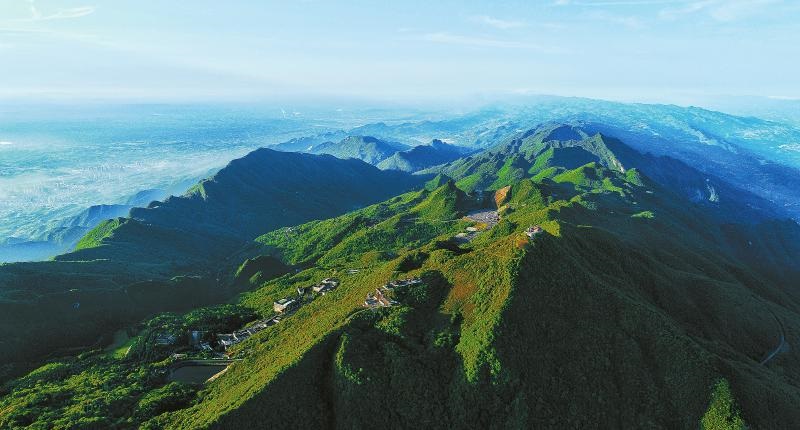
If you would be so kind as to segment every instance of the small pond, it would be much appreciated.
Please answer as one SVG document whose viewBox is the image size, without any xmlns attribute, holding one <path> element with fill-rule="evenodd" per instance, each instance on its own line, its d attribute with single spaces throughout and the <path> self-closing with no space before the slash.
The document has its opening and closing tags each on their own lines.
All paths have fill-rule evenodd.
<svg viewBox="0 0 800 430">
<path fill-rule="evenodd" d="M 180 367 L 171 372 L 168 378 L 169 381 L 177 381 L 187 383 L 203 383 L 214 375 L 224 370 L 228 366 L 225 364 L 220 364 L 218 365 L 189 365 Z"/>
</svg>

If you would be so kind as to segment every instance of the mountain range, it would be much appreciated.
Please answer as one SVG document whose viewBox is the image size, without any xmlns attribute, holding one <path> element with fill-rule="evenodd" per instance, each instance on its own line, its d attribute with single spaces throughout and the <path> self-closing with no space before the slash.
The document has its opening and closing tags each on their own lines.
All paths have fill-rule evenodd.
<svg viewBox="0 0 800 430">
<path fill-rule="evenodd" d="M 669 156 L 705 174 L 731 179 L 738 186 L 780 207 L 794 219 L 800 219 L 797 170 L 800 166 L 800 129 L 795 125 L 751 117 L 736 116 L 695 107 L 682 107 L 671 105 L 634 104 L 579 98 L 537 96 L 523 98 L 516 104 L 499 105 L 457 115 L 440 115 L 424 120 L 373 123 L 355 127 L 346 132 L 350 135 L 372 136 L 379 139 L 415 146 L 437 138 L 459 147 L 483 150 L 545 122 L 580 123 L 591 132 L 599 132 L 622 140 L 638 152 L 660 156 Z M 334 139 L 343 134 L 333 134 Z"/>
<path fill-rule="evenodd" d="M 238 290 L 224 287 L 224 280 L 242 261 L 231 260 L 254 238 L 265 231 L 344 213 L 420 185 L 423 179 L 399 172 L 384 172 L 361 161 L 261 149 L 231 163 L 215 175 L 198 183 L 184 195 L 131 210 L 129 216 L 103 221 L 78 241 L 74 250 L 48 261 L 0 265 L 0 307 L 7 311 L 0 318 L 0 332 L 5 333 L 2 344 L 11 351 L 6 369 L 24 368 L 47 352 L 66 347 L 95 344 L 110 327 L 128 324 L 153 312 L 191 308 L 199 303 L 218 301 L 235 294 Z M 38 319 L 43 311 L 51 315 L 45 322 Z M 47 341 L 30 343 L 31 337 Z"/>
<path fill-rule="evenodd" d="M 589 103 L 593 117 L 553 109 L 569 119 L 538 121 L 537 109 L 493 110 L 461 118 L 416 123 L 364 125 L 348 132 L 292 141 L 250 153 L 180 195 L 100 223 L 78 241 L 75 250 L 47 262 L 0 265 L 0 333 L 7 355 L 0 409 L 0 427 L 189 428 L 250 428 L 267 426 L 302 428 L 402 427 L 621 428 L 792 428 L 800 423 L 800 364 L 795 346 L 800 342 L 800 229 L 795 208 L 784 203 L 796 197 L 797 168 L 731 129 L 710 139 L 711 121 L 700 138 L 676 119 L 643 122 L 615 104 Z M 638 111 L 680 114 L 685 122 L 724 118 L 708 112 L 638 107 Z M 181 379 L 181 369 L 215 365 L 226 370 L 196 381 Z M 432 134 L 456 143 L 417 144 Z M 241 339 L 224 347 L 224 333 L 240 333 Z M 314 289 L 327 277 L 336 287 Z M 742 118 L 742 131 L 755 122 Z"/>
<path fill-rule="evenodd" d="M 271 148 L 284 151 L 308 152 L 322 144 L 340 158 L 355 157 L 367 159 L 380 167 L 415 171 L 451 161 L 471 151 L 483 150 L 538 124 L 550 121 L 582 124 L 589 130 L 620 138 L 640 152 L 670 156 L 708 175 L 730 178 L 740 187 L 781 207 L 795 219 L 799 217 L 796 169 L 800 164 L 796 156 L 800 133 L 795 125 L 749 117 L 734 116 L 693 107 L 686 108 L 668 105 L 625 104 L 598 100 L 539 96 L 520 99 L 518 105 L 501 105 L 465 113 L 396 114 L 398 119 L 382 122 L 369 122 L 381 117 L 373 112 L 347 114 L 366 124 L 348 128 L 338 129 L 317 124 L 318 133 L 290 139 Z M 68 216 L 48 215 L 57 220 L 44 222 L 32 230 L 35 216 L 21 232 L 0 240 L 0 261 L 43 260 L 72 249 L 80 236 L 95 226 L 93 222 L 65 229 L 60 224 L 71 223 L 75 215 L 71 208 Z M 123 199 L 113 202 L 117 205 L 146 206 L 150 201 L 163 199 L 168 195 L 180 195 L 196 181 L 187 182 L 180 178 L 179 183 L 133 205 Z M 459 151 L 431 151 L 433 138 L 457 146 Z M 391 160 L 374 163 L 399 145 L 409 147 Z M 374 154 L 364 141 L 368 136 L 382 142 L 372 145 L 390 148 Z M 275 138 L 253 135 L 238 125 L 234 132 L 267 142 Z M 225 135 L 214 130 L 204 130 L 203 135 L 225 140 Z M 158 132 L 171 138 L 182 133 L 171 130 Z M 145 132 L 137 128 L 134 137 L 143 138 Z M 120 208 L 118 215 L 125 215 L 128 208 Z M 402 154 L 416 147 L 415 154 Z M 350 144 L 340 144 L 350 135 Z M 85 211 L 96 210 L 86 205 Z"/>
<path fill-rule="evenodd" d="M 376 166 L 383 170 L 397 170 L 407 172 L 415 172 L 430 167 L 452 161 L 471 151 L 470 149 L 448 144 L 438 139 L 433 140 L 428 144 L 411 146 L 369 136 L 351 135 L 344 138 L 337 142 L 329 141 L 314 143 L 320 138 L 311 138 L 304 140 L 293 140 L 273 146 L 272 149 L 295 152 L 303 152 L 315 154 L 329 154 L 343 159 L 355 158 Z M 319 136 L 331 137 L 331 133 Z"/>
<path fill-rule="evenodd" d="M 0 243 L 0 261 L 7 262 L 17 262 L 45 260 L 54 256 L 65 253 L 74 249 L 80 239 L 96 226 L 107 219 L 127 216 L 131 208 L 147 206 L 151 202 L 164 199 L 171 195 L 180 195 L 197 180 L 180 181 L 164 189 L 148 189 L 140 191 L 131 196 L 122 204 L 100 204 L 91 206 L 74 215 L 50 223 L 40 228 L 38 232 L 31 237 L 25 238 L 9 238 Z"/>
</svg>

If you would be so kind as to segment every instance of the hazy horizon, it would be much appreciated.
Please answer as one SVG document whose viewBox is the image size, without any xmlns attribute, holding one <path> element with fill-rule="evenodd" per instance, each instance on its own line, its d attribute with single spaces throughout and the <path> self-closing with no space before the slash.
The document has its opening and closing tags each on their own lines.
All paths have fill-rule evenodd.
<svg viewBox="0 0 800 430">
<path fill-rule="evenodd" d="M 709 100 L 751 96 L 783 100 L 800 98 L 800 44 L 798 26 L 799 4 L 783 0 L 653 0 L 506 2 L 499 4 L 424 3 L 414 2 L 376 6 L 354 2 L 298 2 L 290 4 L 198 1 L 188 5 L 103 0 L 9 0 L 0 5 L 1 102 L 37 101 L 62 102 L 270 102 L 340 100 L 360 103 L 445 104 L 493 102 L 533 94 L 586 97 L 627 102 L 666 103 L 701 106 Z"/>
</svg>

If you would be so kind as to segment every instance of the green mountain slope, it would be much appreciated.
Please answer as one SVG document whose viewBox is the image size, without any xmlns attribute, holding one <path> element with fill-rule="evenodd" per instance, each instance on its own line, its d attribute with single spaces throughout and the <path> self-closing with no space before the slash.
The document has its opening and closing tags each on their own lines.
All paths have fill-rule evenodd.
<svg viewBox="0 0 800 430">
<path fill-rule="evenodd" d="M 457 180 L 460 187 L 466 190 L 498 189 L 523 178 L 532 177 L 537 179 L 552 178 L 566 170 L 572 169 L 593 162 L 608 169 L 624 173 L 631 168 L 643 173 L 661 186 L 713 211 L 718 217 L 737 222 L 746 222 L 776 217 L 779 213 L 771 202 L 744 190 L 733 186 L 711 174 L 703 173 L 675 159 L 639 153 L 619 140 L 599 133 L 592 134 L 580 124 L 567 124 L 554 123 L 542 125 L 509 138 L 483 153 L 460 159 L 446 165 L 423 171 L 423 173 L 442 173 Z"/>
<path fill-rule="evenodd" d="M 196 407 L 154 420 L 171 428 L 239 428 L 289 420 L 298 427 L 390 426 L 394 423 L 445 428 L 474 426 L 529 427 L 668 428 L 697 426 L 709 407 L 716 381 L 727 380 L 746 421 L 764 428 L 800 420 L 793 405 L 800 397 L 800 380 L 791 350 L 768 367 L 758 364 L 764 353 L 775 347 L 780 331 L 771 313 L 776 313 L 786 326 L 798 324 L 797 292 L 783 291 L 781 284 L 764 281 L 759 275 L 774 268 L 757 268 L 729 253 L 724 231 L 705 211 L 689 209 L 693 223 L 684 222 L 682 200 L 670 193 L 658 196 L 619 173 L 599 168 L 622 193 L 598 187 L 584 189 L 584 180 L 556 183 L 519 181 L 506 192 L 510 211 L 494 229 L 480 234 L 469 246 L 451 247 L 440 235 L 421 246 L 383 245 L 389 261 L 369 259 L 358 274 L 345 277 L 338 291 L 317 299 L 286 320 L 284 326 L 241 348 L 246 358 L 202 392 Z M 313 270 L 266 285 L 243 301 L 264 312 L 273 299 L 318 276 L 354 267 L 368 251 L 337 252 L 356 229 L 339 240 L 330 240 Z M 395 269 L 424 276 L 426 287 L 397 294 L 402 306 L 378 312 L 357 311 L 365 293 L 393 277 Z M 261 239 L 285 254 L 303 240 L 314 243 L 334 226 L 353 225 L 344 216 L 325 226 L 299 226 L 297 240 L 286 243 L 273 236 Z M 550 232 L 528 245 L 520 230 L 535 222 Z M 744 231 L 743 237 L 756 237 L 774 228 L 764 224 Z M 363 406 L 364 402 L 393 406 L 380 415 Z M 783 282 L 797 281 L 797 263 L 791 265 Z M 440 193 L 455 195 L 446 185 L 427 196 L 428 204 Z M 572 186 L 571 195 L 557 201 L 552 194 L 565 192 L 567 183 Z M 652 218 L 632 217 L 645 207 L 656 215 Z M 404 235 L 405 228 L 396 226 L 383 234 Z M 800 238 L 797 224 L 784 233 Z M 299 400 L 310 406 L 296 415 Z M 566 177 L 582 178 L 581 167 Z M 383 231 L 380 222 L 367 230 Z"/>
<path fill-rule="evenodd" d="M 10 361 L 22 365 L 61 348 L 86 347 L 99 343 L 119 326 L 157 311 L 190 309 L 195 306 L 224 300 L 239 290 L 225 287 L 239 263 L 238 253 L 259 234 L 284 226 L 334 216 L 386 198 L 422 184 L 423 179 L 398 172 L 385 172 L 358 160 L 341 160 L 333 157 L 281 152 L 261 149 L 231 163 L 214 176 L 201 182 L 187 194 L 131 211 L 130 218 L 119 218 L 101 223 L 84 237 L 73 252 L 56 257 L 54 262 L 0 264 L 0 333 Z M 134 301 L 133 284 L 151 280 L 164 287 L 164 293 L 148 288 L 152 295 L 138 294 Z M 172 288 L 174 276 L 188 276 L 194 283 L 193 287 Z"/>
<path fill-rule="evenodd" d="M 56 260 L 92 260 L 100 258 L 122 258 L 139 262 L 155 263 L 173 259 L 173 264 L 181 264 L 183 257 L 191 262 L 199 257 L 218 259 L 225 257 L 243 243 L 266 231 L 279 227 L 332 216 L 393 195 L 415 186 L 419 179 L 397 173 L 382 172 L 358 160 L 340 160 L 335 158 L 260 149 L 232 162 L 213 177 L 199 183 L 184 196 L 168 198 L 165 202 L 155 202 L 147 208 L 137 208 L 131 211 L 129 222 L 122 224 L 102 243 L 105 247 L 82 248 L 72 253 L 57 257 Z M 158 231 L 157 235 L 140 234 L 150 229 Z M 210 240 L 216 242 L 214 247 L 204 246 Z"/>
<path fill-rule="evenodd" d="M 398 170 L 408 172 L 414 172 L 455 160 L 463 156 L 468 151 L 463 148 L 445 143 L 435 138 L 429 145 L 420 145 L 406 151 L 397 152 L 376 165 L 383 170 Z"/>
<path fill-rule="evenodd" d="M 270 149 L 292 152 L 306 152 L 311 150 L 315 146 L 326 142 L 337 141 L 347 137 L 346 133 L 342 131 L 329 131 L 316 135 L 293 138 L 285 142 L 270 146 Z"/>
<path fill-rule="evenodd" d="M 408 146 L 399 143 L 383 140 L 369 136 L 349 136 L 338 142 L 325 142 L 311 148 L 308 152 L 316 154 L 329 154 L 341 159 L 354 158 L 376 165 L 397 152 L 407 150 Z"/>
<path fill-rule="evenodd" d="M 648 158 L 605 136 L 582 136 L 579 131 L 555 127 L 526 142 L 529 136 L 506 143 L 507 149 L 466 158 L 445 168 L 457 183 L 441 175 L 421 189 L 336 217 L 272 231 L 258 237 L 251 251 L 262 256 L 243 263 L 237 274 L 244 277 L 274 267 L 276 259 L 300 269 L 271 280 L 254 280 L 256 288 L 239 296 L 235 307 L 199 309 L 184 315 L 161 315 L 142 324 L 124 360 L 97 351 L 79 360 L 59 360 L 7 385 L 0 403 L 0 426 L 44 425 L 58 419 L 58 425 L 187 429 L 409 427 L 438 428 L 725 428 L 744 423 L 751 428 L 792 428 L 800 424 L 800 352 L 781 345 L 798 345 L 800 335 L 800 226 L 793 222 L 755 219 L 744 225 L 720 214 L 720 206 L 705 199 L 693 201 L 682 186 L 671 186 L 666 169 L 646 168 L 665 175 L 659 182 L 631 160 L 669 164 L 672 160 Z M 252 319 L 272 317 L 274 300 L 290 296 L 302 301 L 300 308 L 227 350 L 237 360 L 211 382 L 195 384 L 170 383 L 170 354 L 188 346 L 157 346 L 153 332 L 196 330 L 232 330 Z M 364 308 L 365 296 L 392 279 L 420 276 L 423 282 L 386 292 L 398 305 L 376 309 Z M 340 280 L 338 288 L 323 295 L 296 292 L 332 275 Z M 496 209 L 501 217 L 494 226 L 482 213 Z M 536 224 L 545 231 L 529 239 L 524 232 Z M 725 203 L 745 211 L 750 201 Z M 463 180 L 478 173 L 474 184 Z"/>
</svg>

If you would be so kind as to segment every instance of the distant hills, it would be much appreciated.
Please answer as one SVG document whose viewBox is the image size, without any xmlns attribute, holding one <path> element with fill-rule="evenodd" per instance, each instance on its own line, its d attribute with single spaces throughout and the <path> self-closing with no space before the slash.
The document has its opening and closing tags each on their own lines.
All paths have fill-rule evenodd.
<svg viewBox="0 0 800 430">
<path fill-rule="evenodd" d="M 579 99 L 566 107 L 552 101 L 549 114 L 570 118 L 529 124 L 537 110 L 492 111 L 439 121 L 368 125 L 352 130 L 289 141 L 273 149 L 258 149 L 195 185 L 186 194 L 131 209 L 129 215 L 101 222 L 79 240 L 74 251 L 47 262 L 0 265 L 0 341 L 7 352 L 0 402 L 0 427 L 36 426 L 192 429 L 256 428 L 283 422 L 298 428 L 414 427 L 427 428 L 793 428 L 800 420 L 800 234 L 796 208 L 791 205 L 794 166 L 768 159 L 744 130 L 774 126 L 692 109 L 585 103 L 595 111 L 578 116 Z M 179 355 L 205 360 L 221 355 L 189 344 L 195 335 L 218 348 L 218 333 L 248 333 L 224 351 L 226 371 L 210 382 L 174 382 L 174 370 L 188 363 Z M 274 301 L 290 297 L 298 307 L 275 318 Z M 308 287 L 333 276 L 338 286 L 322 296 Z M 420 283 L 382 289 L 390 280 L 419 277 Z M 431 135 L 453 140 L 416 144 Z"/>
<path fill-rule="evenodd" d="M 716 193 L 705 188 L 707 176 L 676 160 L 639 153 L 622 141 L 568 124 L 548 124 L 520 133 L 487 152 L 454 161 L 427 187 L 342 216 L 267 233 L 258 239 L 265 254 L 309 268 L 297 275 L 266 283 L 241 303 L 268 313 L 272 300 L 334 270 L 343 275 L 338 291 L 312 300 L 274 329 L 236 349 L 246 358 L 205 390 L 206 396 L 182 410 L 155 418 L 150 423 L 172 428 L 242 428 L 291 419 L 296 427 L 391 426 L 392 421 L 427 427 L 601 428 L 689 428 L 739 422 L 770 429 L 800 420 L 794 404 L 800 399 L 795 352 L 784 351 L 782 359 L 767 366 L 758 363 L 781 342 L 782 325 L 800 326 L 799 292 L 789 286 L 800 280 L 800 264 L 782 256 L 799 256 L 800 228 L 796 222 L 771 220 L 768 207 L 744 225 L 726 211 L 744 211 L 755 216 L 751 203 L 712 178 Z M 400 306 L 374 311 L 362 310 L 365 295 L 391 278 L 421 276 L 426 286 L 396 293 Z M 490 230 L 463 217 L 480 208 L 498 210 L 502 220 Z M 293 401 L 288 392 L 321 406 L 299 416 L 291 413 Z M 392 406 L 385 415 L 359 407 L 366 397 Z M 479 231 L 467 244 L 453 239 L 470 225 Z M 522 232 L 531 225 L 540 225 L 547 232 L 530 241 Z"/>
<path fill-rule="evenodd" d="M 314 147 L 323 143 L 337 141 L 338 141 L 348 136 L 344 131 L 335 131 L 333 132 L 326 132 L 316 135 L 294 138 L 282 143 L 271 146 L 271 149 L 290 152 L 310 152 Z"/>
<path fill-rule="evenodd" d="M 110 326 L 116 326 L 153 312 L 190 307 L 227 297 L 237 291 L 220 287 L 240 263 L 234 256 L 247 256 L 246 245 L 258 235 L 281 227 L 338 215 L 422 185 L 424 178 L 403 173 L 382 171 L 359 160 L 260 149 L 232 162 L 212 177 L 200 182 L 184 195 L 131 210 L 129 216 L 103 221 L 78 241 L 75 250 L 55 257 L 54 261 L 0 265 L 0 309 L 9 311 L 0 316 L 0 333 L 10 333 L 2 341 L 15 352 L 8 357 L 10 362 L 27 359 L 61 346 L 90 344 Z M 133 301 L 131 285 L 153 279 L 163 288 L 148 288 Z M 43 311 L 51 314 L 47 322 L 33 323 Z M 30 337 L 49 340 L 45 342 L 29 342 Z M 192 300 L 185 300 L 185 295 L 193 289 Z M 184 277 L 175 285 L 175 276 Z"/>
<path fill-rule="evenodd" d="M 673 158 L 640 153 L 618 139 L 602 134 L 581 121 L 569 124 L 549 123 L 507 138 L 488 150 L 423 172 L 428 173 L 442 173 L 457 180 L 460 187 L 469 190 L 493 189 L 511 184 L 525 177 L 556 180 L 564 170 L 574 169 L 588 163 L 597 163 L 606 168 L 625 173 L 634 166 L 637 172 L 641 172 L 664 188 L 693 202 L 714 210 L 720 218 L 738 222 L 751 222 L 779 216 L 788 216 L 792 213 L 776 208 L 773 203 L 728 180 L 701 171 Z"/>
<path fill-rule="evenodd" d="M 82 236 L 98 224 L 106 219 L 125 216 L 133 206 L 129 205 L 94 205 L 74 216 L 60 221 L 40 234 L 35 240 L 10 238 L 0 245 L 0 261 L 9 262 L 45 260 L 55 255 L 70 251 Z"/>
<path fill-rule="evenodd" d="M 140 191 L 126 199 L 124 204 L 101 204 L 90 206 L 77 214 L 48 224 L 40 227 L 38 232 L 33 238 L 19 239 L 11 238 L 0 242 L 0 261 L 5 262 L 40 261 L 48 259 L 56 255 L 71 251 L 82 237 L 101 222 L 113 218 L 127 216 L 130 210 L 135 207 L 143 207 L 156 200 L 162 200 L 171 195 L 180 195 L 197 180 L 184 180 L 176 183 L 164 189 L 148 189 Z"/>
<path fill-rule="evenodd" d="M 99 258 L 126 259 L 156 263 L 171 262 L 173 266 L 210 258 L 221 258 L 264 231 L 344 212 L 390 196 L 412 187 L 421 180 L 405 174 L 381 171 L 359 160 L 342 160 L 333 157 L 281 152 L 268 149 L 259 149 L 231 163 L 211 178 L 201 181 L 183 196 L 169 198 L 163 202 L 155 202 L 146 207 L 131 210 L 130 216 L 95 246 L 57 257 L 58 260 L 93 260 Z M 157 232 L 157 235 L 141 235 L 141 230 Z M 150 242 L 159 237 L 157 247 Z M 215 246 L 204 246 L 210 239 Z"/>
<path fill-rule="evenodd" d="M 305 140 L 294 140 L 273 146 L 272 149 L 284 151 L 303 152 L 315 154 L 329 154 L 343 159 L 352 158 L 358 159 L 374 165 L 384 170 L 397 170 L 407 172 L 413 172 L 454 160 L 471 151 L 469 149 L 448 144 L 438 139 L 434 139 L 429 144 L 410 147 L 406 145 L 369 136 L 355 135 L 348 136 L 337 142 L 328 141 L 316 143 L 323 135 Z"/>
<path fill-rule="evenodd" d="M 742 117 L 695 107 L 683 107 L 671 105 L 633 104 L 590 99 L 548 96 L 522 97 L 516 102 L 464 113 L 431 115 L 431 119 L 413 121 L 377 122 L 353 128 L 323 140 L 337 141 L 343 134 L 367 136 L 412 146 L 428 142 L 435 138 L 457 146 L 477 150 L 489 148 L 502 141 L 546 122 L 571 123 L 581 122 L 590 134 L 598 132 L 622 140 L 639 152 L 656 156 L 668 156 L 709 175 L 724 179 L 737 187 L 780 206 L 795 219 L 800 219 L 800 175 L 796 174 L 800 166 L 800 127 L 792 123 L 783 123 L 751 117 Z M 306 145 L 304 149 L 286 149 L 303 152 L 313 145 Z"/>
<path fill-rule="evenodd" d="M 435 138 L 429 145 L 420 145 L 408 150 L 394 153 L 393 155 L 377 164 L 378 167 L 385 170 L 397 170 L 409 172 L 416 172 L 434 166 L 446 163 L 457 159 L 471 151 L 467 149 L 445 143 Z"/>
<path fill-rule="evenodd" d="M 338 142 L 325 142 L 311 148 L 308 152 L 318 154 L 329 154 L 343 159 L 350 158 L 354 158 L 359 159 L 373 165 L 377 164 L 399 151 L 407 150 L 409 146 L 394 142 L 386 141 L 369 136 L 349 136 Z"/>
</svg>

